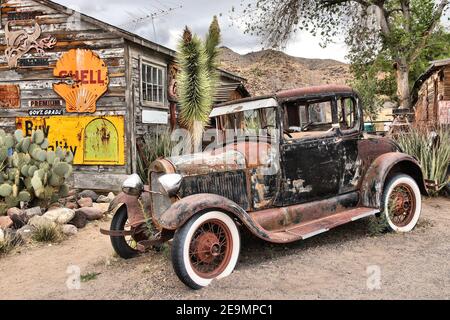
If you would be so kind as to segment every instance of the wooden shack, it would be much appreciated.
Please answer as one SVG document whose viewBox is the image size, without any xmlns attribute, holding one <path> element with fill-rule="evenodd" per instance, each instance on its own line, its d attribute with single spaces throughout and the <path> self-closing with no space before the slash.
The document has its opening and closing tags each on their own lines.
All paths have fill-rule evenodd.
<svg viewBox="0 0 450 320">
<path fill-rule="evenodd" d="M 450 125 L 450 59 L 445 59 L 431 62 L 430 66 L 419 78 L 415 83 L 413 89 L 413 102 L 415 117 L 415 125 L 420 126 Z"/>
<path fill-rule="evenodd" d="M 0 21 L 0 129 L 12 131 L 18 128 L 28 135 L 36 128 L 42 128 L 50 143 L 49 148 L 61 147 L 74 152 L 74 187 L 86 189 L 117 190 L 126 175 L 136 172 L 137 155 L 136 142 L 140 136 L 161 126 L 176 125 L 176 97 L 173 92 L 177 70 L 174 51 L 136 35 L 48 0 L 1 0 Z M 217 97 L 218 102 L 249 96 L 244 86 L 245 79 L 222 70 L 221 83 Z"/>
</svg>

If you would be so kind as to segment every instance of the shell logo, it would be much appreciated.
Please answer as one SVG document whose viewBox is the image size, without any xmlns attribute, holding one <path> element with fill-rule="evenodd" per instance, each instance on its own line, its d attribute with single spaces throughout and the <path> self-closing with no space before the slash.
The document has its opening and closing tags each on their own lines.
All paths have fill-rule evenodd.
<svg viewBox="0 0 450 320">
<path fill-rule="evenodd" d="M 96 111 L 96 103 L 101 96 L 107 91 L 109 83 L 109 79 L 107 66 L 101 58 L 91 50 L 81 49 L 73 49 L 63 54 L 58 61 L 53 72 L 54 76 L 66 79 L 67 80 L 53 85 L 53 90 L 66 101 L 66 111 L 70 113 L 76 112 L 85 113 L 92 113 Z"/>
</svg>

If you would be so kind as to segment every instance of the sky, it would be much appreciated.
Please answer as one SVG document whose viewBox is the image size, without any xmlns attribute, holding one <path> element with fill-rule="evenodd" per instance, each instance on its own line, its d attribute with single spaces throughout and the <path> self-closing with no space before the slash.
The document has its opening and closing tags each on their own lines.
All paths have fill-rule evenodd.
<svg viewBox="0 0 450 320">
<path fill-rule="evenodd" d="M 76 0 L 53 0 L 56 2 L 111 24 L 135 33 L 148 39 L 175 50 L 183 29 L 187 24 L 193 32 L 201 36 L 205 35 L 212 19 L 213 15 L 218 15 L 222 33 L 222 45 L 242 54 L 263 49 L 262 39 L 255 36 L 251 36 L 244 33 L 244 29 L 239 25 L 239 21 L 232 22 L 230 18 L 232 7 L 239 8 L 241 0 Z M 345 62 L 346 48 L 345 44 L 339 42 L 329 45 L 325 48 L 320 47 L 320 38 L 314 37 L 307 32 L 300 33 L 289 42 L 283 51 L 291 56 L 311 58 L 333 59 Z M 156 15 L 153 20 L 145 17 L 152 14 Z"/>
</svg>

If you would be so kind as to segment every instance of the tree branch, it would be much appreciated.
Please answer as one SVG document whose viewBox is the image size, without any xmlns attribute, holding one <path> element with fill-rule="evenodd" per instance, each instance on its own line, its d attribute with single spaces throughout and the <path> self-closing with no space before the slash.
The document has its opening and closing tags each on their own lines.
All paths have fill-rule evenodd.
<svg viewBox="0 0 450 320">
<path fill-rule="evenodd" d="M 430 24 L 426 30 L 423 35 L 420 43 L 415 48 L 409 59 L 410 62 L 414 62 L 419 56 L 422 50 L 426 45 L 429 38 L 438 24 L 443 13 L 443 12 L 448 5 L 449 4 L 449 0 L 442 0 L 440 4 L 437 8 L 434 14 L 434 17 L 431 24 Z"/>
<path fill-rule="evenodd" d="M 360 4 L 365 7 L 366 7 L 370 6 L 370 2 L 365 0 L 323 0 L 321 1 L 324 7 L 328 7 L 334 5 L 349 2 L 356 2 Z"/>
</svg>

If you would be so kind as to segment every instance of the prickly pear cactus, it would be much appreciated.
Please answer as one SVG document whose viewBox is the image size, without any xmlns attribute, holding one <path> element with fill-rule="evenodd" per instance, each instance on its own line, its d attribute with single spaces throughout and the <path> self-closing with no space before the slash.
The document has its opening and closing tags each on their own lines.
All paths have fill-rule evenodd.
<svg viewBox="0 0 450 320">
<path fill-rule="evenodd" d="M 41 205 L 57 201 L 59 198 L 67 196 L 69 188 L 65 182 L 72 172 L 71 162 L 73 161 L 73 154 L 57 147 L 57 150 L 47 150 L 49 143 L 42 130 L 37 130 L 32 133 L 31 137 L 24 137 L 22 131 L 18 130 L 12 135 L 0 129 L 0 215 L 4 215 L 8 208 L 16 206 L 21 202 L 29 203 L 37 202 Z"/>
</svg>

